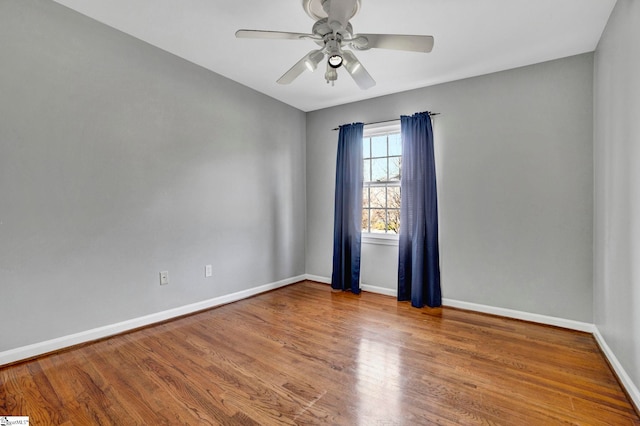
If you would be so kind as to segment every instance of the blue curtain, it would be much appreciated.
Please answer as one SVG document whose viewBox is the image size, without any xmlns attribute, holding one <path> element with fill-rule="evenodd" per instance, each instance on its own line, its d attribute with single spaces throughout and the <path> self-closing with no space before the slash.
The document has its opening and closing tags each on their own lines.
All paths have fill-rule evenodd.
<svg viewBox="0 0 640 426">
<path fill-rule="evenodd" d="M 363 123 L 354 123 L 340 126 L 337 154 L 334 223 L 333 268 L 331 283 L 332 289 L 349 290 L 356 294 L 360 293 L 360 265 L 363 176 Z"/>
<path fill-rule="evenodd" d="M 432 307 L 441 306 L 440 270 L 439 263 L 437 196 L 433 136 L 430 114 L 426 112 L 401 117 L 402 152 L 401 199 L 401 209 L 399 247 L 398 300 L 405 301 L 411 300 L 412 306 L 421 308 L 425 305 Z"/>
</svg>

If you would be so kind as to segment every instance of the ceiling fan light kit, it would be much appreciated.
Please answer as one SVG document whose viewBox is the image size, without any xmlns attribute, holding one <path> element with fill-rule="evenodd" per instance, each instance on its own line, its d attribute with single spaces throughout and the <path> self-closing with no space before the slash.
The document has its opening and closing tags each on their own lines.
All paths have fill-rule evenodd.
<svg viewBox="0 0 640 426">
<path fill-rule="evenodd" d="M 343 58 L 337 53 L 333 53 L 328 59 L 328 64 L 333 68 L 338 68 L 342 65 L 343 61 Z"/>
<path fill-rule="evenodd" d="M 343 66 L 361 89 L 368 89 L 376 84 L 374 80 L 349 48 L 360 51 L 376 48 L 428 53 L 433 49 L 433 36 L 417 35 L 371 34 L 354 34 L 352 26 L 349 20 L 360 10 L 361 0 L 303 0 L 303 8 L 308 15 L 317 22 L 313 25 L 312 34 L 257 30 L 239 30 L 235 33 L 237 38 L 281 39 L 288 40 L 312 40 L 321 47 L 308 53 L 281 77 L 276 81 L 280 84 L 289 84 L 307 69 L 312 72 L 316 70 L 320 62 L 327 56 L 327 70 L 325 74 L 325 80 L 333 85 L 338 78 L 337 69 Z"/>
</svg>

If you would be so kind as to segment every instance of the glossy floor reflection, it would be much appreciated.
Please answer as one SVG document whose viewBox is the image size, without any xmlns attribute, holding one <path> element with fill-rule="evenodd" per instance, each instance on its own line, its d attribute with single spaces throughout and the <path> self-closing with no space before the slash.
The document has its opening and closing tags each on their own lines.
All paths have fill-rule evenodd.
<svg viewBox="0 0 640 426">
<path fill-rule="evenodd" d="M 357 375 L 358 425 L 384 424 L 391 425 L 403 418 L 403 413 L 401 407 L 402 388 L 400 372 L 402 368 L 399 348 L 391 344 L 370 339 L 362 338 L 358 346 Z"/>
</svg>

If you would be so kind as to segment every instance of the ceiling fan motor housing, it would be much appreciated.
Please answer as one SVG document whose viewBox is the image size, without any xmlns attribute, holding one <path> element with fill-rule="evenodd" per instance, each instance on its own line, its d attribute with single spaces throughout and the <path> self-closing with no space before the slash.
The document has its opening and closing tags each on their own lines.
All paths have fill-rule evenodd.
<svg viewBox="0 0 640 426">
<path fill-rule="evenodd" d="M 315 23 L 312 29 L 312 33 L 323 40 L 317 40 L 316 43 L 322 46 L 326 40 L 326 36 L 333 35 L 333 29 L 329 26 L 327 18 L 323 18 Z M 347 39 L 351 38 L 353 33 L 353 29 L 351 23 L 347 23 L 345 29 L 337 33 L 342 39 Z"/>
<path fill-rule="evenodd" d="M 311 19 L 317 21 L 328 17 L 328 10 L 330 6 L 331 0 L 303 0 L 303 7 L 305 11 Z M 348 21 L 360 10 L 361 0 L 356 0 L 353 10 L 350 13 L 347 19 Z M 340 0 L 332 0 L 335 1 L 342 1 Z"/>
</svg>

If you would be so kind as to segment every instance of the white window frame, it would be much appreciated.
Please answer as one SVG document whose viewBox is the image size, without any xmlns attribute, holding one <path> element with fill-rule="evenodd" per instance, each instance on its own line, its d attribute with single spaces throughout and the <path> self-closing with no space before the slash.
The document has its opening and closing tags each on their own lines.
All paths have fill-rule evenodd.
<svg viewBox="0 0 640 426">
<path fill-rule="evenodd" d="M 367 138 L 392 133 L 400 133 L 401 129 L 400 120 L 395 121 L 375 124 L 365 125 L 363 132 L 363 138 Z M 399 234 L 377 233 L 373 233 L 362 231 L 361 236 L 362 236 L 361 241 L 368 244 L 387 245 L 393 245 L 397 246 L 399 242 Z"/>
</svg>

